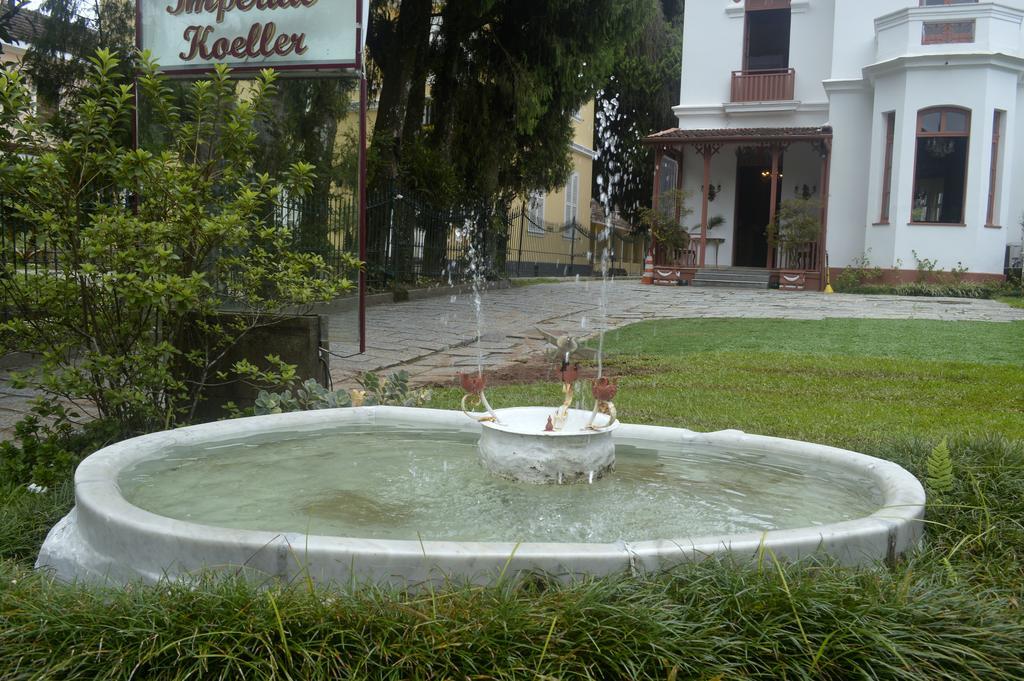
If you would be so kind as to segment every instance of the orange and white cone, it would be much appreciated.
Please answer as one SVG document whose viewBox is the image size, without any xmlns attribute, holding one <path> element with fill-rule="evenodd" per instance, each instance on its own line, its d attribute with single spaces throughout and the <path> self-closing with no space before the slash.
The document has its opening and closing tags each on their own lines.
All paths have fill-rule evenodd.
<svg viewBox="0 0 1024 681">
<path fill-rule="evenodd" d="M 641 284 L 653 284 L 654 276 L 654 270 L 653 255 L 651 251 L 648 251 L 645 261 L 645 269 L 641 279 Z"/>
</svg>

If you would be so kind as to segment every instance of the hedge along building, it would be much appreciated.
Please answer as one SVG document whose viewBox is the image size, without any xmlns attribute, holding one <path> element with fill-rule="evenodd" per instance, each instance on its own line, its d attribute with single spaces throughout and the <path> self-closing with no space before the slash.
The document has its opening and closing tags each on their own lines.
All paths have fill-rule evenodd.
<svg viewBox="0 0 1024 681">
<path fill-rule="evenodd" d="M 1008 246 L 1017 241 L 1024 198 L 1012 190 L 1024 168 L 1024 137 L 1016 134 L 1024 113 L 1020 85 L 1024 67 L 1024 1 L 980 2 L 969 0 L 719 0 L 686 4 L 680 104 L 674 108 L 680 126 L 646 138 L 656 151 L 656 195 L 676 186 L 695 199 L 705 239 L 696 238 L 683 265 L 708 266 L 713 252 L 718 264 L 762 268 L 812 289 L 823 285 L 826 250 L 833 269 L 857 265 L 866 258 L 893 279 L 914 279 L 918 263 L 948 270 L 967 268 L 966 278 L 1002 277 Z M 782 200 L 795 194 L 817 198 L 822 208 L 819 238 L 798 248 L 769 247 L 766 229 Z M 724 224 L 707 232 L 709 214 L 723 215 Z"/>
</svg>

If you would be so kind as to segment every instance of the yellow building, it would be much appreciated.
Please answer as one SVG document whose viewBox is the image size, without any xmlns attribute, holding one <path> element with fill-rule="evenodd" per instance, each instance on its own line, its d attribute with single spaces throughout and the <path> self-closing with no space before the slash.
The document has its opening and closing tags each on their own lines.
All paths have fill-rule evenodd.
<svg viewBox="0 0 1024 681">
<path fill-rule="evenodd" d="M 593 245 L 591 235 L 591 203 L 593 172 L 593 162 L 596 156 L 593 146 L 595 121 L 595 106 L 593 99 L 582 106 L 572 117 L 573 137 L 570 147 L 572 169 L 563 187 L 551 192 L 538 192 L 528 198 L 521 217 L 510 225 L 509 244 L 506 269 L 512 276 L 567 276 L 590 273 L 593 254 Z"/>
<path fill-rule="evenodd" d="M 590 101 L 574 114 L 572 122 L 574 135 L 570 148 L 573 168 L 564 186 L 549 193 L 539 192 L 530 197 L 525 207 L 524 216 L 511 224 L 505 270 L 512 276 L 558 276 L 589 275 L 599 272 L 602 252 L 607 248 L 612 272 L 618 275 L 640 275 L 647 243 L 642 236 L 633 236 L 631 226 L 616 214 L 612 219 L 612 230 L 606 233 L 606 220 L 603 207 L 592 197 L 595 123 L 595 102 Z"/>
</svg>

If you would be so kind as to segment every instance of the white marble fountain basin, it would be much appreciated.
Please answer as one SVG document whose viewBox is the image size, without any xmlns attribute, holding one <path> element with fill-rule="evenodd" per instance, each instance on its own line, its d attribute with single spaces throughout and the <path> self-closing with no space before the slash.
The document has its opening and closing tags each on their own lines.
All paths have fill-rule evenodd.
<svg viewBox="0 0 1024 681">
<path fill-rule="evenodd" d="M 599 414 L 593 423 L 603 427 L 597 430 L 588 429 L 592 412 L 570 409 L 562 429 L 548 432 L 544 430 L 547 420 L 556 410 L 543 407 L 518 407 L 496 410 L 497 422 L 481 422 L 482 430 L 479 446 L 481 461 L 490 472 L 506 479 L 535 484 L 568 484 L 593 482 L 615 467 L 615 448 L 612 435 L 619 425 L 617 421 L 610 424 L 608 415 Z"/>
<path fill-rule="evenodd" d="M 766 548 L 783 559 L 797 559 L 822 552 L 847 565 L 868 564 L 902 555 L 920 542 L 926 496 L 918 480 L 896 464 L 832 447 L 728 431 L 703 434 L 682 429 L 622 424 L 612 436 L 618 445 L 737 446 L 800 457 L 809 466 L 838 466 L 871 480 L 881 501 L 878 510 L 865 517 L 820 526 L 728 536 L 669 536 L 656 540 L 607 543 L 530 543 L 465 541 L 416 541 L 316 535 L 222 528 L 164 517 L 133 506 L 123 497 L 118 482 L 120 472 L 141 462 L 158 458 L 171 448 L 216 446 L 255 436 L 312 433 L 341 424 L 384 424 L 418 428 L 428 437 L 432 429 L 478 433 L 481 427 L 460 412 L 392 407 L 372 407 L 306 412 L 230 420 L 151 434 L 111 445 L 84 459 L 75 475 L 76 507 L 51 530 L 38 556 L 37 567 L 52 569 L 61 579 L 121 583 L 187 578 L 205 570 L 240 570 L 257 579 L 310 577 L 319 582 L 347 585 L 374 582 L 403 586 L 447 579 L 484 584 L 526 572 L 542 572 L 565 580 L 580 575 L 657 572 L 727 551 L 740 560 L 755 558 Z"/>
</svg>

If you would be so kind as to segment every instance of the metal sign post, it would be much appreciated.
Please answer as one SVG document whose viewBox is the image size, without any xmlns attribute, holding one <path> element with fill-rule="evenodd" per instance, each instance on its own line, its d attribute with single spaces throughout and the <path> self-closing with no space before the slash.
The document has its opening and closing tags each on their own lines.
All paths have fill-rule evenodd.
<svg viewBox="0 0 1024 681">
<path fill-rule="evenodd" d="M 359 25 L 355 32 L 358 37 L 358 49 L 355 56 L 359 73 L 359 264 L 359 354 L 367 352 L 367 179 L 367 70 L 362 48 L 366 40 L 365 35 L 366 25 Z M 358 6 L 359 16 L 365 16 L 362 6 L 363 0 L 355 0 Z M 369 7 L 370 0 L 365 0 Z"/>
</svg>

